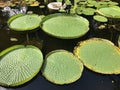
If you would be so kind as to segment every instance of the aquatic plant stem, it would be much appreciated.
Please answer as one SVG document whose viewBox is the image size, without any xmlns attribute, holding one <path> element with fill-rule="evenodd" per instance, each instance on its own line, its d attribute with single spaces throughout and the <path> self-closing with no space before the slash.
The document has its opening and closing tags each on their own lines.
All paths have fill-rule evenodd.
<svg viewBox="0 0 120 90">
<path fill-rule="evenodd" d="M 26 36 L 27 44 L 31 43 L 30 42 L 29 35 L 27 31 Z"/>
</svg>

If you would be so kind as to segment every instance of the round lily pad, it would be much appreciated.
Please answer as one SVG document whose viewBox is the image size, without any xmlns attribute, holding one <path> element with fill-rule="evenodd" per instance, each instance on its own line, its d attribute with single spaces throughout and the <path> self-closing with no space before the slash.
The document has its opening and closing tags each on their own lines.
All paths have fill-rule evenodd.
<svg viewBox="0 0 120 90">
<path fill-rule="evenodd" d="M 80 16 L 75 15 L 61 14 L 51 14 L 53 15 L 49 15 L 43 18 L 43 23 L 42 21 L 41 27 L 43 30 L 44 31 L 48 34 L 58 38 L 67 39 L 71 39 L 80 37 L 86 34 L 89 30 L 89 24 L 88 20 Z"/>
<path fill-rule="evenodd" d="M 74 82 L 80 78 L 83 70 L 83 65 L 77 57 L 76 57 L 71 53 L 65 50 L 56 50 L 51 52 L 46 56 L 46 57 L 44 65 L 42 69 L 42 73 L 44 77 L 45 76 L 46 79 L 53 83 L 62 85 L 63 84 L 68 84 Z"/>
<path fill-rule="evenodd" d="M 93 16 L 94 19 L 99 22 L 107 22 L 108 20 L 106 17 L 98 15 Z"/>
<path fill-rule="evenodd" d="M 94 15 L 95 11 L 95 9 L 91 8 L 83 8 L 82 13 L 86 15 Z"/>
<path fill-rule="evenodd" d="M 10 28 L 16 31 L 27 31 L 35 29 L 39 27 L 40 25 L 41 19 L 38 15 L 34 14 L 25 14 L 27 15 L 22 14 L 18 15 L 20 14 L 16 15 L 12 17 L 8 20 L 8 24 Z"/>
<path fill-rule="evenodd" d="M 116 6 L 112 6 L 114 7 L 109 7 L 101 8 L 97 11 L 98 13 L 107 17 L 114 18 L 120 18 L 120 7 Z"/>
<path fill-rule="evenodd" d="M 5 86 L 17 86 L 23 84 L 28 81 L 30 80 L 39 72 L 42 65 L 43 60 L 43 56 L 42 53 L 37 47 L 29 45 L 27 46 L 20 45 L 16 45 L 14 46 L 13 46 L 1 52 L 0 57 L 0 85 Z"/>
<path fill-rule="evenodd" d="M 120 74 L 120 49 L 118 47 L 114 46 L 115 45 L 111 42 L 105 39 L 95 38 L 91 39 L 78 43 L 80 44 L 75 48 L 74 53 L 83 63 L 86 67 L 93 71 L 104 74 Z"/>
</svg>

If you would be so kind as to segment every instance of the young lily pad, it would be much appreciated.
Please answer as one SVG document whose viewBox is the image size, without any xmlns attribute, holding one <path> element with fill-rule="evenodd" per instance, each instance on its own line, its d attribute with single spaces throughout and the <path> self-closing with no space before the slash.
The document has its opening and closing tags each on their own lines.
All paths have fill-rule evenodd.
<svg viewBox="0 0 120 90">
<path fill-rule="evenodd" d="M 91 8 L 83 8 L 82 13 L 86 15 L 94 15 L 95 11 L 95 9 Z"/>
<path fill-rule="evenodd" d="M 37 47 L 29 45 L 27 46 L 20 45 L 16 45 L 14 46 L 13 46 L 9 48 L 4 51 L 1 52 L 0 57 L 0 85 L 5 86 L 17 86 L 23 84 L 28 81 L 30 80 L 39 72 L 42 65 L 43 60 L 43 56 L 42 53 Z"/>
<path fill-rule="evenodd" d="M 97 11 L 98 13 L 107 17 L 114 18 L 120 18 L 120 7 L 116 6 L 112 6 L 114 7 L 109 7 L 101 8 Z"/>
<path fill-rule="evenodd" d="M 35 29 L 39 27 L 41 20 L 41 19 L 38 15 L 34 14 L 28 14 L 24 15 L 17 15 L 16 17 L 16 15 L 12 17 L 8 20 L 8 24 L 10 28 L 16 31 L 27 31 Z"/>
<path fill-rule="evenodd" d="M 99 2 L 92 0 L 88 0 L 88 5 L 90 6 L 94 6 Z"/>
<path fill-rule="evenodd" d="M 46 79 L 53 83 L 62 85 L 63 84 L 68 84 L 74 82 L 80 78 L 82 74 L 83 69 L 83 65 L 77 57 L 76 57 L 71 53 L 67 51 L 63 50 L 56 50 L 51 52 L 46 56 L 46 57 L 44 65 L 42 69 L 42 73 L 44 77 L 45 76 Z"/>
<path fill-rule="evenodd" d="M 86 67 L 93 71 L 104 74 L 120 74 L 120 49 L 118 47 L 114 46 L 115 45 L 111 42 L 105 39 L 95 38 L 91 39 L 78 43 L 80 44 L 75 48 L 74 53 L 83 63 Z"/>
<path fill-rule="evenodd" d="M 106 17 L 98 15 L 93 16 L 94 19 L 99 22 L 107 22 L 108 20 Z"/>
<path fill-rule="evenodd" d="M 67 39 L 71 39 L 80 37 L 86 34 L 89 30 L 89 24 L 88 20 L 80 16 L 75 15 L 61 14 L 52 14 L 54 15 L 49 15 L 45 17 L 45 21 L 44 19 L 41 25 L 41 27 L 43 30 L 44 31 L 48 34 L 58 38 Z"/>
</svg>

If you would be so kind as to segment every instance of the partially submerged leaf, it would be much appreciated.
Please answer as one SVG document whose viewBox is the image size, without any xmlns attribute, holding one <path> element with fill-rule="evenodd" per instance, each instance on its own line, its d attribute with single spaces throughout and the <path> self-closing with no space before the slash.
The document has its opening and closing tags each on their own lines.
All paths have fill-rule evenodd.
<svg viewBox="0 0 120 90">
<path fill-rule="evenodd" d="M 65 50 L 56 50 L 51 52 L 46 56 L 44 65 L 42 69 L 42 73 L 45 77 L 48 80 L 53 83 L 62 85 L 63 84 L 68 84 L 74 82 L 80 78 L 82 74 L 83 69 L 83 65 L 77 57 L 76 57 L 71 53 Z"/>
<path fill-rule="evenodd" d="M 115 45 L 111 42 L 105 39 L 95 38 L 91 39 L 78 43 L 80 44 L 75 48 L 74 53 L 83 63 L 86 67 L 93 71 L 104 74 L 120 74 L 120 49 L 118 47 L 114 46 Z"/>
<path fill-rule="evenodd" d="M 14 46 L 13 46 L 0 53 L 0 85 L 7 86 L 17 86 L 25 83 L 26 82 L 30 80 L 39 72 L 42 65 L 43 60 L 43 56 L 42 53 L 37 47 L 29 45 L 25 47 L 26 46 L 20 45 L 16 45 Z"/>
<path fill-rule="evenodd" d="M 77 38 L 82 36 L 86 34 L 88 32 L 89 28 L 89 24 L 88 20 L 82 17 L 76 15 L 60 14 L 51 14 L 53 15 L 49 15 L 45 17 L 45 20 L 43 17 L 43 23 L 42 21 L 41 27 L 43 30 L 44 31 L 50 35 L 51 35 L 58 38 L 67 39 Z"/>
</svg>

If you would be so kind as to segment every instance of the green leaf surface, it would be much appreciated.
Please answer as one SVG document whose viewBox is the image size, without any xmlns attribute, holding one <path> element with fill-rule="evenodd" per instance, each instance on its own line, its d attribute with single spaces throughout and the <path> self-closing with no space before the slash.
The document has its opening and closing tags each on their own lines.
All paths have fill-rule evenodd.
<svg viewBox="0 0 120 90">
<path fill-rule="evenodd" d="M 27 15 L 17 16 L 19 17 L 14 16 L 16 17 L 11 19 L 11 17 L 9 21 L 8 19 L 8 24 L 10 28 L 16 31 L 26 31 L 35 29 L 39 27 L 41 20 L 41 19 L 38 15 L 34 14 L 30 14 L 30 16 L 28 13 Z"/>
<path fill-rule="evenodd" d="M 12 21 L 13 20 L 26 14 L 18 14 L 16 15 L 15 15 L 9 18 L 7 22 L 8 24 L 9 25 Z"/>
<path fill-rule="evenodd" d="M 112 6 L 114 7 L 109 7 L 101 8 L 97 11 L 98 13 L 107 17 L 114 18 L 120 18 L 120 7 L 116 6 Z"/>
<path fill-rule="evenodd" d="M 44 65 L 42 69 L 42 73 L 44 77 L 45 75 L 45 78 L 51 82 L 56 84 L 60 84 L 60 85 L 72 83 L 79 79 L 81 77 L 83 69 L 83 65 L 78 58 L 77 58 L 71 53 L 65 50 L 56 50 L 51 52 L 46 56 Z"/>
<path fill-rule="evenodd" d="M 95 9 L 91 8 L 83 8 L 82 13 L 86 15 L 94 15 L 95 11 Z"/>
<path fill-rule="evenodd" d="M 29 45 L 25 47 L 26 46 L 19 45 L 15 46 L 13 46 L 1 52 L 2 53 L 0 59 L 0 85 L 5 86 L 17 86 L 25 83 L 30 80 L 39 72 L 42 65 L 43 60 L 43 56 L 42 53 L 37 47 Z"/>
<path fill-rule="evenodd" d="M 106 17 L 98 15 L 94 15 L 96 16 L 93 16 L 94 20 L 98 21 L 99 22 L 107 22 L 108 20 Z"/>
<path fill-rule="evenodd" d="M 119 3 L 111 1 L 107 3 L 112 6 L 113 5 L 114 6 L 115 5 L 119 5 Z"/>
<path fill-rule="evenodd" d="M 51 15 L 49 17 L 49 15 L 45 17 L 46 18 L 42 20 L 44 20 L 42 23 L 41 27 L 43 30 L 44 31 L 48 34 L 58 38 L 67 39 L 71 39 L 80 37 L 84 35 L 88 32 L 89 28 L 89 24 L 88 20 L 80 16 L 75 15 L 61 14 L 62 15 L 56 14 Z"/>
<path fill-rule="evenodd" d="M 115 45 L 111 42 L 105 39 L 95 38 L 91 39 L 78 43 L 80 44 L 76 47 L 75 48 L 74 53 L 83 63 L 86 67 L 93 71 L 98 72 L 96 73 L 109 74 L 120 74 L 120 49 L 118 47 L 114 46 Z"/>
<path fill-rule="evenodd" d="M 21 45 L 15 45 L 14 47 L 10 47 L 1 52 L 0 53 L 0 57 L 1 57 L 6 54 L 15 49 L 21 48 L 25 46 Z"/>
<path fill-rule="evenodd" d="M 88 0 L 88 5 L 94 6 L 99 2 L 96 1 Z"/>
</svg>

